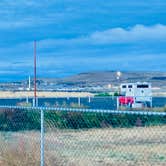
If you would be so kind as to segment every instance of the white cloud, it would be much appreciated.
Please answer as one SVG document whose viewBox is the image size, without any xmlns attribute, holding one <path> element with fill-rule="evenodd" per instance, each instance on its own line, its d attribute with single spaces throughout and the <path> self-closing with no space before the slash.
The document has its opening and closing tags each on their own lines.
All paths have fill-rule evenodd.
<svg viewBox="0 0 166 166">
<path fill-rule="evenodd" d="M 158 25 L 151 26 L 137 25 L 133 27 L 125 29 L 120 27 L 116 28 L 109 29 L 105 31 L 101 31 L 101 32 L 98 31 L 90 35 L 89 40 L 93 42 L 92 43 L 100 44 L 113 43 L 129 43 L 143 41 L 151 41 L 153 40 L 159 42 L 157 41 L 165 40 L 166 38 L 166 27 L 165 25 L 157 24 Z"/>
<path fill-rule="evenodd" d="M 128 28 L 123 28 L 119 27 L 110 29 L 103 31 L 97 31 L 93 33 L 88 36 L 82 36 L 77 38 L 67 39 L 49 39 L 41 41 L 40 42 L 40 47 L 46 48 L 56 46 L 72 46 L 91 45 L 110 44 L 127 44 L 141 42 L 147 43 L 148 42 L 158 42 L 165 41 L 166 37 L 166 25 L 157 24 L 152 26 L 136 25 L 135 26 Z"/>
</svg>

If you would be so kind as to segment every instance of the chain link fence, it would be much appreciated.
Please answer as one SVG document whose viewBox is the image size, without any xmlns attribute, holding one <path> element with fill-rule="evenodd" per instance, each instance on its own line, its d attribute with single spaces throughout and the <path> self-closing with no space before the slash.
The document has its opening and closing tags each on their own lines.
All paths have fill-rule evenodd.
<svg viewBox="0 0 166 166">
<path fill-rule="evenodd" d="M 91 110 L 86 108 L 54 108 L 40 107 L 36 108 L 26 107 L 11 107 L 1 106 L 0 111 L 0 165 L 7 166 L 27 166 L 31 165 L 62 166 L 124 166 L 165 166 L 166 160 L 166 112 L 132 111 Z"/>
</svg>

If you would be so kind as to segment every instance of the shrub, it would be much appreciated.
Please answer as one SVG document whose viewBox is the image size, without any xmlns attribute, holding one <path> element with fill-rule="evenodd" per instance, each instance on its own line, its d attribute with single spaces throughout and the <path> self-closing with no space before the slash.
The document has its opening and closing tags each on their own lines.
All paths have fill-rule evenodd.
<svg viewBox="0 0 166 166">
<path fill-rule="evenodd" d="M 119 114 L 101 113 L 79 112 L 51 111 L 45 111 L 44 117 L 46 130 L 47 128 L 76 129 L 86 129 L 93 128 L 114 127 L 125 127 L 142 126 L 157 125 L 166 124 L 166 116 L 154 116 L 139 115 Z M 14 110 L 6 110 L 0 112 L 0 130 L 3 131 L 9 131 L 30 130 L 40 130 L 40 111 L 36 111 Z"/>
<path fill-rule="evenodd" d="M 100 94 L 96 94 L 95 97 L 103 97 L 112 96 L 108 93 L 98 93 Z"/>
</svg>

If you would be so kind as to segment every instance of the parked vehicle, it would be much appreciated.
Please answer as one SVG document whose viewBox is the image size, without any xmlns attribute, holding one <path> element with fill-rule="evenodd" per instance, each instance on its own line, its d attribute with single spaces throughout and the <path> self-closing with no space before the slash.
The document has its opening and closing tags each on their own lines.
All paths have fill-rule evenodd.
<svg viewBox="0 0 166 166">
<path fill-rule="evenodd" d="M 117 102 L 117 107 L 124 106 L 134 108 L 152 107 L 152 90 L 151 83 L 144 82 L 142 83 L 138 82 L 136 83 L 131 83 L 121 84 L 120 87 L 120 97 L 118 97 Z"/>
</svg>

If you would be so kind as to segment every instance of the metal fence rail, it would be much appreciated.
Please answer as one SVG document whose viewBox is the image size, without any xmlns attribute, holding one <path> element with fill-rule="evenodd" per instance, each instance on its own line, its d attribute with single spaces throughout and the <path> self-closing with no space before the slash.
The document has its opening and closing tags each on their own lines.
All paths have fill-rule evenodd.
<svg viewBox="0 0 166 166">
<path fill-rule="evenodd" d="M 124 114 L 141 115 L 145 115 L 149 116 L 153 115 L 162 116 L 166 116 L 166 112 L 162 112 L 146 111 L 142 110 L 136 111 L 130 111 L 132 110 L 128 111 L 116 110 L 98 109 L 94 109 L 78 108 L 63 108 L 59 107 L 61 108 L 55 107 L 31 107 L 15 106 L 6 106 L 1 105 L 0 108 L 14 109 L 25 110 L 36 110 L 40 111 L 38 110 L 49 111 L 58 111 L 75 112 L 84 112 L 99 113 L 103 113 L 120 114 Z"/>
</svg>

